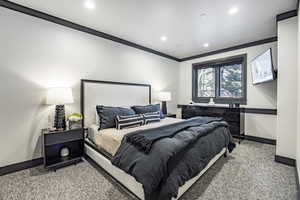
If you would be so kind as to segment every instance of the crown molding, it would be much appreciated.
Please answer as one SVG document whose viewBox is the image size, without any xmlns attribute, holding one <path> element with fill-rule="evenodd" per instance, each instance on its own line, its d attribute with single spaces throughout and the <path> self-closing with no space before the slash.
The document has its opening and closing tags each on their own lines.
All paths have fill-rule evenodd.
<svg viewBox="0 0 300 200">
<path fill-rule="evenodd" d="M 277 22 L 288 19 L 289 18 L 295 17 L 298 16 L 298 10 L 292 10 L 287 12 L 279 14 L 276 16 L 276 20 Z"/>
<path fill-rule="evenodd" d="M 242 44 L 226 48 L 209 52 L 193 56 L 184 58 L 183 57 L 180 61 L 182 62 L 199 58 L 204 57 L 205 57 L 213 55 L 227 52 L 241 49 L 250 47 L 264 44 L 274 42 L 278 41 L 277 40 L 277 36 L 269 38 L 268 38 L 252 42 Z"/>
<path fill-rule="evenodd" d="M 99 37 L 113 41 L 119 43 L 135 48 L 141 50 L 163 57 L 179 62 L 181 60 L 177 58 L 172 56 L 141 45 L 129 41 L 109 34 L 102 32 L 96 30 L 85 26 L 80 25 L 70 21 L 57 17 L 48 14 L 31 8 L 27 7 L 8 1 L 4 0 L 0 0 L 0 6 L 12 10 L 35 17 L 51 22 L 57 24 L 86 33 Z"/>
<path fill-rule="evenodd" d="M 138 44 L 103 32 L 66 20 L 34 9 L 20 5 L 16 3 L 5 0 L 0 0 L 0 7 L 2 7 L 32 16 L 60 25 L 79 31 L 112 41 L 153 54 L 169 59 L 179 62 L 182 62 L 190 60 L 208 56 L 226 52 L 245 48 L 249 47 L 277 41 L 277 36 L 260 40 L 233 46 L 226 48 L 204 53 L 196 55 L 183 58 L 178 58 L 158 51 Z M 297 10 L 293 10 L 288 12 L 277 15 L 276 20 L 277 22 L 292 17 L 297 16 Z"/>
</svg>

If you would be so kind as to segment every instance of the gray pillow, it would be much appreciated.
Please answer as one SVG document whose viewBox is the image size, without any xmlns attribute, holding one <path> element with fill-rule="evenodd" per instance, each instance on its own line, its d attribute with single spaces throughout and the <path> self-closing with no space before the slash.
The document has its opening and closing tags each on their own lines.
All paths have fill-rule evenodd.
<svg viewBox="0 0 300 200">
<path fill-rule="evenodd" d="M 116 107 L 112 107 L 100 105 L 99 105 L 97 106 L 96 107 L 97 113 L 99 117 L 99 130 L 108 128 L 112 128 L 116 127 L 116 125 L 115 120 L 117 115 L 124 116 L 130 115 L 134 115 L 135 114 L 134 110 L 130 109 L 131 108 Z"/>
<path fill-rule="evenodd" d="M 154 104 L 154 105 L 138 106 L 134 106 L 130 107 L 135 111 L 136 114 L 143 114 L 147 113 L 160 112 L 160 118 L 163 119 L 164 117 L 164 116 L 161 111 L 160 106 L 160 104 Z"/>
</svg>

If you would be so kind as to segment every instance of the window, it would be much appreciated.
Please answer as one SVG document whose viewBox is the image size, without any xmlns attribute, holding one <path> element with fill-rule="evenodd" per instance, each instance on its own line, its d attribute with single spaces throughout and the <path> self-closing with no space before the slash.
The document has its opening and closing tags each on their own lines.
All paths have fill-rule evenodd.
<svg viewBox="0 0 300 200">
<path fill-rule="evenodd" d="M 198 83 L 199 87 L 198 92 L 198 96 L 205 97 L 214 97 L 215 95 L 215 69 L 213 68 L 208 68 L 204 69 L 198 70 Z"/>
<path fill-rule="evenodd" d="M 246 104 L 246 85 L 247 81 L 246 72 L 246 62 L 248 56 L 244 55 L 237 56 L 228 58 L 204 63 L 199 63 L 193 64 L 193 101 L 200 103 L 208 103 L 211 97 L 213 98 L 215 103 L 235 103 Z"/>
<path fill-rule="evenodd" d="M 220 97 L 230 97 L 239 98 L 243 97 L 243 91 L 242 76 L 242 64 L 235 64 L 231 65 L 227 65 L 220 67 Z"/>
</svg>

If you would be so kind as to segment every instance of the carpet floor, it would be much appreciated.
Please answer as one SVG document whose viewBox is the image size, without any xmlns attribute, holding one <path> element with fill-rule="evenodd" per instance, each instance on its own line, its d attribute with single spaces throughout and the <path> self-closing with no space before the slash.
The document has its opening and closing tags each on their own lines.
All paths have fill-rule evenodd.
<svg viewBox="0 0 300 200">
<path fill-rule="evenodd" d="M 242 144 L 238 145 L 234 152 L 226 158 L 222 157 L 182 196 L 181 200 L 297 200 L 297 190 L 295 174 L 295 168 L 280 164 L 274 162 L 275 146 L 247 141 L 243 141 Z M 46 171 L 41 167 L 34 168 L 6 175 L 0 177 L 0 199 L 3 200 L 136 200 L 129 193 L 112 180 L 112 179 L 99 169 L 96 168 L 88 162 L 84 161 L 76 165 L 68 167 L 52 172 Z"/>
</svg>

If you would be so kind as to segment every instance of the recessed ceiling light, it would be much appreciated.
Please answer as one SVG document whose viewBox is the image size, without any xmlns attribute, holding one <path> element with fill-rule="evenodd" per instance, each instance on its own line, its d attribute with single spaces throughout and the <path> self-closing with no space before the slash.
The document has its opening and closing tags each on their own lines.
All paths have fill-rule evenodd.
<svg viewBox="0 0 300 200">
<path fill-rule="evenodd" d="M 209 47 L 209 43 L 204 43 L 203 46 L 204 47 L 206 48 Z"/>
<path fill-rule="evenodd" d="M 95 5 L 93 1 L 91 0 L 86 0 L 84 4 L 86 8 L 91 9 L 91 10 L 95 8 Z"/>
<path fill-rule="evenodd" d="M 206 18 L 207 16 L 207 14 L 205 13 L 201 13 L 200 16 L 202 19 Z"/>
<path fill-rule="evenodd" d="M 230 8 L 228 13 L 231 15 L 236 15 L 234 14 L 238 13 L 239 10 L 238 7 L 233 7 L 231 8 Z"/>
<path fill-rule="evenodd" d="M 161 41 L 165 41 L 163 42 L 167 41 L 167 37 L 165 36 L 161 36 L 160 40 L 161 38 Z"/>
</svg>

